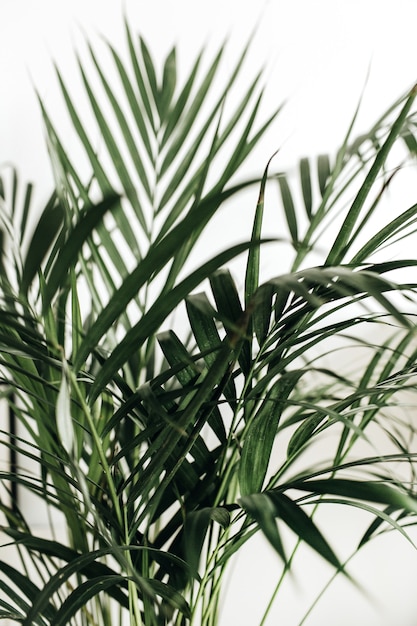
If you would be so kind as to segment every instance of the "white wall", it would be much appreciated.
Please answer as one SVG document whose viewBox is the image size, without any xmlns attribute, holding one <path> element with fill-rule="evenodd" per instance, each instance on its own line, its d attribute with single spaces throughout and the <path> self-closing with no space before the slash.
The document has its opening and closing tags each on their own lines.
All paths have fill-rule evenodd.
<svg viewBox="0 0 417 626">
<path fill-rule="evenodd" d="M 55 59 L 67 78 L 76 72 L 73 47 L 82 47 L 83 31 L 94 37 L 100 32 L 117 45 L 122 35 L 122 10 L 124 6 L 133 29 L 144 35 L 156 58 L 162 59 L 172 43 L 178 42 L 184 63 L 206 40 L 209 47 L 218 43 L 225 35 L 230 34 L 230 59 L 239 51 L 255 24 L 259 22 L 251 57 L 254 70 L 267 63 L 267 97 L 265 112 L 284 99 L 289 98 L 288 108 L 272 131 L 265 139 L 248 167 L 259 175 L 271 153 L 281 146 L 279 168 L 291 165 L 298 156 L 331 150 L 337 146 L 347 127 L 370 69 L 363 107 L 358 126 L 366 128 L 384 109 L 417 79 L 416 44 L 417 3 L 413 0 L 274 0 L 254 2 L 247 0 L 211 0 L 205 3 L 187 0 L 0 0 L 0 163 L 11 161 L 20 168 L 23 178 L 35 179 L 40 195 L 47 193 L 51 180 L 34 88 L 34 84 L 60 121 L 61 115 L 51 60 Z M 414 589 L 417 571 L 417 553 L 409 549 L 404 540 L 392 537 L 385 543 L 376 543 L 353 563 L 354 570 L 378 598 L 381 609 L 374 609 L 367 599 L 340 578 L 306 624 L 312 626 L 415 626 L 417 605 Z M 260 540 L 252 544 L 234 569 L 221 626 L 255 626 L 262 606 L 279 570 L 279 563 Z M 329 573 L 306 550 L 302 555 L 295 582 L 288 583 L 268 625 L 296 626 L 309 602 L 313 582 L 317 593 Z M 332 512 L 326 522 L 334 526 L 334 537 L 343 542 L 357 522 L 356 514 L 337 514 Z"/>
</svg>

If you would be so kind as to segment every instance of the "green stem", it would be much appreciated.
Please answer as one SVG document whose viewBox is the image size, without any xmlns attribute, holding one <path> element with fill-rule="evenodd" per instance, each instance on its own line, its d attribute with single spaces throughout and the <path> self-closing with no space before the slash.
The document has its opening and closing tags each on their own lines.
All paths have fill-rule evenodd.
<svg viewBox="0 0 417 626">
<path fill-rule="evenodd" d="M 339 570 L 336 570 L 328 581 L 323 587 L 310 606 L 297 626 L 303 626 L 311 613 L 329 587 L 339 574 Z M 343 564 L 343 569 L 357 553 L 357 550 L 348 557 Z"/>
<path fill-rule="evenodd" d="M 270 599 L 264 613 L 259 626 L 264 626 L 267 618 L 275 601 L 281 587 L 281 586 L 285 579 L 286 575 L 290 568 L 293 560 L 296 554 L 298 548 L 301 543 L 301 539 L 298 539 L 294 548 L 287 562 L 284 566 L 280 577 L 274 589 Z"/>
<path fill-rule="evenodd" d="M 104 453 L 100 437 L 97 431 L 89 408 L 85 400 L 84 396 L 81 392 L 77 383 L 76 378 L 72 371 L 68 367 L 67 372 L 71 380 L 72 386 L 76 394 L 77 399 L 80 404 L 89 426 L 94 443 L 96 447 L 109 490 L 110 496 L 120 527 L 123 525 L 123 519 L 121 510 L 114 483 L 111 476 L 110 468 Z"/>
</svg>

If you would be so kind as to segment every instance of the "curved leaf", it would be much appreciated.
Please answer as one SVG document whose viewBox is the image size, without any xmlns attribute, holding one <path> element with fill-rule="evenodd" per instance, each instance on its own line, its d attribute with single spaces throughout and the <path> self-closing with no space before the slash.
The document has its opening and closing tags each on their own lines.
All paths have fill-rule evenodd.
<svg viewBox="0 0 417 626">
<path fill-rule="evenodd" d="M 75 226 L 69 235 L 65 243 L 60 249 L 47 279 L 43 297 L 43 310 L 46 312 L 56 292 L 63 284 L 66 280 L 70 269 L 76 262 L 83 245 L 103 218 L 106 212 L 114 208 L 118 200 L 117 196 L 110 196 L 97 205 L 89 208 Z"/>
</svg>

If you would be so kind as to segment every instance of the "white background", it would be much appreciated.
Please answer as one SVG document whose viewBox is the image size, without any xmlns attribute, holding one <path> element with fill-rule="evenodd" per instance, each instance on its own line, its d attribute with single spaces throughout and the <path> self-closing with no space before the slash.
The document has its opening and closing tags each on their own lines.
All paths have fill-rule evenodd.
<svg viewBox="0 0 417 626">
<path fill-rule="evenodd" d="M 264 107 L 265 114 L 285 99 L 289 101 L 286 110 L 263 142 L 248 166 L 252 173 L 260 175 L 270 155 L 279 148 L 280 168 L 291 167 L 299 156 L 312 155 L 336 148 L 350 121 L 369 72 L 358 130 L 373 122 L 384 109 L 417 80 L 417 2 L 410 0 L 287 0 L 283 1 L 211 0 L 205 3 L 191 0 L 61 0 L 0 0 L 0 164 L 10 161 L 18 167 L 23 178 L 35 180 L 40 197 L 48 193 L 51 181 L 40 116 L 34 91 L 35 87 L 53 112 L 58 125 L 65 124 L 51 60 L 55 60 L 69 83 L 77 83 L 74 49 L 82 49 L 85 34 L 97 42 L 101 33 L 118 47 L 123 37 L 122 12 L 126 12 L 132 29 L 143 35 L 157 60 L 161 61 L 173 43 L 177 43 L 185 66 L 205 42 L 213 51 L 226 35 L 230 37 L 229 58 L 231 63 L 258 22 L 250 60 L 254 72 L 266 64 L 267 97 Z M 352 569 L 377 599 L 379 607 L 340 578 L 330 589 L 306 623 L 315 626 L 417 626 L 417 601 L 415 594 L 417 555 L 403 539 L 391 537 L 364 550 L 352 564 Z M 229 591 L 226 596 L 221 626 L 256 626 L 279 571 L 279 562 L 261 540 L 253 543 L 235 565 Z M 306 551 L 296 565 L 294 580 L 290 580 L 270 617 L 269 625 L 295 626 L 331 572 Z M 329 510 L 325 528 L 331 527 L 334 544 L 343 557 L 349 554 L 349 537 L 360 516 Z"/>
<path fill-rule="evenodd" d="M 286 99 L 288 104 L 278 129 L 263 144 L 263 162 L 279 147 L 283 164 L 292 163 L 296 155 L 330 150 L 337 145 L 346 130 L 370 70 L 358 129 L 374 120 L 389 104 L 415 82 L 417 75 L 415 28 L 417 4 L 414 0 L 381 1 L 375 0 L 260 0 L 256 3 L 245 0 L 213 0 L 205 3 L 188 0 L 125 0 L 0 0 L 0 114 L 0 163 L 10 160 L 19 166 L 23 175 L 33 178 L 40 184 L 48 179 L 49 174 L 34 86 L 45 101 L 56 106 L 55 115 L 61 114 L 52 64 L 53 59 L 67 79 L 73 74 L 76 85 L 75 49 L 82 48 L 83 35 L 103 35 L 115 44 L 123 38 L 122 12 L 126 13 L 133 28 L 144 36 L 156 58 L 161 60 L 173 43 L 179 43 L 180 57 L 185 64 L 205 43 L 214 50 L 225 36 L 230 36 L 230 60 L 239 52 L 258 23 L 250 60 L 254 72 L 266 64 L 267 94 L 267 110 Z"/>
</svg>

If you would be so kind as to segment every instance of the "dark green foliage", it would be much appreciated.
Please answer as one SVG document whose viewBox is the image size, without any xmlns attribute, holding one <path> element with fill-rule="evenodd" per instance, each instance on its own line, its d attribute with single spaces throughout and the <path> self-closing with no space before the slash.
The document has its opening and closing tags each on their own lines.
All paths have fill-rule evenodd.
<svg viewBox="0 0 417 626">
<path fill-rule="evenodd" d="M 219 208 L 251 183 L 232 184 L 234 176 L 279 112 L 259 126 L 260 76 L 250 79 L 245 93 L 230 107 L 230 96 L 244 67 L 245 50 L 223 86 L 216 83 L 224 48 L 220 49 L 201 76 L 201 53 L 182 82 L 178 73 L 176 48 L 170 51 L 159 72 L 142 37 L 136 40 L 126 25 L 128 61 L 108 45 L 114 76 L 90 47 L 89 63 L 79 62 L 85 95 L 104 143 L 99 153 L 60 72 L 58 76 L 66 109 L 88 166 L 79 172 L 45 105 L 41 104 L 57 186 L 31 234 L 26 227 L 32 208 L 30 185 L 19 195 L 16 174 L 1 178 L 2 252 L 0 291 L 0 377 L 7 401 L 21 423 L 19 435 L 11 440 L 4 431 L 0 444 L 31 463 L 34 471 L 13 468 L 0 474 L 8 495 L 14 485 L 63 515 L 66 532 L 62 541 L 38 538 L 19 510 L 19 503 L 1 504 L 3 532 L 15 546 L 17 566 L 1 561 L 1 617 L 41 626 L 71 624 L 115 624 L 114 606 L 134 625 L 179 626 L 201 618 L 200 626 L 214 626 L 225 565 L 256 532 L 262 531 L 280 557 L 284 574 L 294 563 L 284 539 L 284 527 L 345 575 L 350 576 L 314 518 L 316 508 L 327 502 L 360 507 L 372 518 L 357 544 L 361 547 L 389 526 L 405 534 L 417 512 L 413 463 L 414 425 L 397 414 L 403 393 L 415 390 L 415 284 L 403 281 L 402 272 L 417 265 L 413 260 L 380 256 L 386 246 L 414 234 L 417 204 L 391 216 L 363 240 L 365 229 L 379 210 L 388 185 L 384 178 L 392 147 L 401 141 L 414 156 L 416 140 L 411 114 L 415 90 L 399 101 L 368 134 L 352 140 L 352 125 L 336 157 L 301 158 L 295 177 L 283 172 L 278 177 L 281 217 L 272 249 L 274 273 L 264 277 L 261 267 L 263 222 L 273 158 L 264 170 L 246 242 L 230 245 L 191 270 L 189 256 Z M 333 437 L 325 455 L 306 462 L 306 454 L 327 435 Z M 241 275 L 234 276 L 225 266 L 239 256 L 247 259 Z M 375 451 L 370 441 L 380 431 L 389 439 L 390 448 Z M 361 360 L 343 363 L 343 348 L 361 349 Z M 384 340 L 368 337 L 368 329 L 385 331 Z M 396 473 L 395 464 L 410 468 L 407 479 Z M 341 228 L 331 237 L 328 228 L 338 218 Z"/>
</svg>

